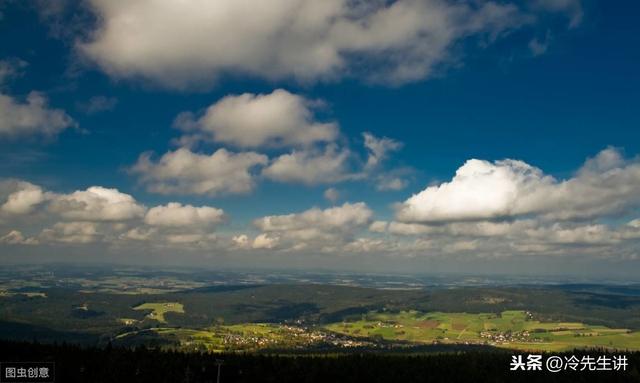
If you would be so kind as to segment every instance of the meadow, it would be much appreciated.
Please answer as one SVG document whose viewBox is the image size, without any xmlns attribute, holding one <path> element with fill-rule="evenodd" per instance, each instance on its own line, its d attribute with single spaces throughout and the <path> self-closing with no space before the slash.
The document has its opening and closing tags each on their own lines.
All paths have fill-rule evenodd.
<svg viewBox="0 0 640 383">
<path fill-rule="evenodd" d="M 184 309 L 183 304 L 176 302 L 155 302 L 153 303 L 145 303 L 137 306 L 132 309 L 137 310 L 151 310 L 147 315 L 148 319 L 153 319 L 166 324 L 165 314 L 171 312 L 180 313 L 184 313 Z"/>
<path fill-rule="evenodd" d="M 543 322 L 533 319 L 533 315 L 527 311 L 517 310 L 504 311 L 500 313 L 448 313 L 438 312 L 424 313 L 413 310 L 394 313 L 388 312 L 372 312 L 364 315 L 358 320 L 330 324 L 325 327 L 331 331 L 351 336 L 378 339 L 390 341 L 405 341 L 415 343 L 448 343 L 483 344 L 512 349 L 548 351 L 561 351 L 576 348 L 603 347 L 601 348 L 640 350 L 640 332 L 597 325 L 591 325 L 579 322 Z"/>
</svg>

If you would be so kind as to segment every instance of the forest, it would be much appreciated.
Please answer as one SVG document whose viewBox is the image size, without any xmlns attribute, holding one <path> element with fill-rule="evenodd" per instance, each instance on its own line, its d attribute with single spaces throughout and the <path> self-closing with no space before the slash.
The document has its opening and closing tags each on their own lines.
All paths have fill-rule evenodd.
<svg viewBox="0 0 640 383">
<path fill-rule="evenodd" d="M 100 383 L 104 382 L 195 383 L 216 382 L 219 363 L 220 367 L 220 383 L 261 382 L 295 383 L 302 382 L 441 382 L 445 383 L 464 382 L 573 382 L 640 382 L 640 352 L 625 353 L 629 367 L 624 371 L 563 371 L 556 373 L 545 371 L 510 371 L 510 363 L 514 352 L 506 351 L 479 351 L 473 350 L 430 353 L 397 354 L 368 352 L 315 355 L 238 353 L 216 354 L 164 350 L 142 346 L 134 348 L 106 347 L 99 348 L 65 344 L 43 344 L 28 342 L 0 341 L 0 359 L 4 362 L 32 360 L 55 363 L 56 382 L 74 383 L 85 382 Z M 587 354 L 594 357 L 601 355 L 612 355 L 602 350 L 576 351 L 554 354 L 560 356 L 575 355 L 579 357 Z"/>
</svg>

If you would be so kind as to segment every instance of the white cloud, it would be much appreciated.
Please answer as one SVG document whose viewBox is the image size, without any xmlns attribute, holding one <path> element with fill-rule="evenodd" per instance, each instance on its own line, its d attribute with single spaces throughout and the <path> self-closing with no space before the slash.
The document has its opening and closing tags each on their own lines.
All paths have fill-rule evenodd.
<svg viewBox="0 0 640 383">
<path fill-rule="evenodd" d="M 261 3 L 249 0 L 234 0 L 169 2 L 161 0 L 118 1 L 110 0 L 90 0 L 90 5 L 99 20 L 88 41 L 77 44 L 79 51 L 94 61 L 109 74 L 118 77 L 142 77 L 170 87 L 210 84 L 224 73 L 241 73 L 271 79 L 295 78 L 300 81 L 337 78 L 348 75 L 397 84 L 430 77 L 438 66 L 452 59 L 452 46 L 468 37 L 475 37 L 490 41 L 507 31 L 533 21 L 533 16 L 522 14 L 515 5 L 492 2 L 458 2 L 439 0 L 400 0 L 392 2 L 378 1 L 364 2 L 344 0 L 277 0 Z"/>
<path fill-rule="evenodd" d="M 325 190 L 323 194 L 324 198 L 333 203 L 338 202 L 336 201 L 340 198 L 340 194 L 338 190 L 334 188 L 329 188 Z"/>
<path fill-rule="evenodd" d="M 565 256 L 578 254 L 605 257 L 611 254 L 617 255 L 626 254 L 626 249 L 633 249 L 640 237 L 640 232 L 627 225 L 616 227 L 598 223 L 550 222 L 542 220 L 525 219 L 502 222 L 452 222 L 435 225 L 394 222 L 376 221 L 370 225 L 369 231 L 377 233 L 375 238 L 361 238 L 346 245 L 345 250 L 360 252 L 370 252 L 382 254 L 415 256 L 419 255 L 446 256 L 458 255 L 480 257 L 510 257 L 524 255 Z"/>
<path fill-rule="evenodd" d="M 0 232 L 10 228 L 9 233 L 1 237 L 0 244 L 51 244 L 55 243 L 78 244 L 95 244 L 121 246 L 132 246 L 136 243 L 155 247 L 182 246 L 186 249 L 214 248 L 219 238 L 212 231 L 219 224 L 225 221 L 227 217 L 223 210 L 208 206 L 197 207 L 175 202 L 153 207 L 147 211 L 146 207 L 138 203 L 132 196 L 113 189 L 96 186 L 66 194 L 45 191 L 40 187 L 24 181 L 16 180 L 0 181 Z M 25 237 L 20 230 L 32 231 L 38 229 L 41 233 L 33 238 Z"/>
<path fill-rule="evenodd" d="M 206 244 L 210 242 L 215 242 L 218 237 L 214 234 L 188 233 L 182 233 L 180 234 L 169 234 L 164 237 L 165 241 L 170 244 L 175 244 L 183 246 L 186 245 L 195 246 L 193 245 L 200 246 Z"/>
<path fill-rule="evenodd" d="M 21 102 L 8 95 L 0 93 L 0 132 L 0 136 L 13 137 L 33 135 L 40 135 L 48 137 L 54 136 L 66 129 L 77 126 L 76 122 L 61 109 L 49 108 L 47 104 L 47 98 L 41 93 L 33 91 L 28 94 L 25 102 Z"/>
<path fill-rule="evenodd" d="M 185 145 L 202 140 L 209 140 L 241 147 L 255 147 L 268 146 L 272 147 L 295 146 L 306 146 L 318 142 L 330 142 L 336 139 L 339 132 L 338 125 L 334 122 L 316 122 L 312 109 L 316 103 L 282 89 L 278 89 L 269 94 L 253 94 L 249 93 L 227 96 L 207 108 L 204 114 L 196 119 L 192 113 L 182 113 L 176 120 L 174 125 L 187 133 L 181 140 Z"/>
<path fill-rule="evenodd" d="M 0 206 L 0 211 L 12 214 L 27 214 L 33 211 L 35 207 L 45 201 L 45 194 L 41 187 L 24 181 L 11 181 L 8 183 L 5 182 L 5 186 L 8 186 L 15 190 L 8 195 L 6 202 Z"/>
<path fill-rule="evenodd" d="M 267 167 L 262 171 L 262 175 L 270 179 L 282 182 L 288 182 L 293 183 L 297 182 L 309 185 L 338 182 L 355 177 L 348 170 L 348 163 L 351 152 L 347 149 L 339 149 L 334 145 L 328 145 L 323 152 L 315 149 L 303 150 L 295 150 L 289 154 L 284 154 L 278 157 Z"/>
<path fill-rule="evenodd" d="M 368 253 L 385 252 L 389 250 L 389 242 L 382 239 L 366 238 L 358 238 L 344 245 L 344 249 L 346 252 L 361 253 Z"/>
<path fill-rule="evenodd" d="M 390 152 L 399 150 L 402 146 L 401 142 L 385 137 L 379 138 L 367 132 L 363 133 L 364 145 L 368 152 L 368 156 L 365 168 L 370 169 L 377 167 L 381 162 L 385 160 Z"/>
<path fill-rule="evenodd" d="M 158 228 L 140 227 L 136 227 L 129 230 L 120 236 L 122 239 L 126 239 L 140 241 L 147 241 L 152 239 L 158 232 Z"/>
<path fill-rule="evenodd" d="M 152 161 L 150 153 L 142 154 L 136 164 L 131 168 L 131 172 L 138 175 L 149 191 L 162 194 L 191 194 L 208 195 L 233 194 L 246 193 L 252 190 L 254 186 L 254 179 L 251 169 L 258 165 L 265 165 L 268 161 L 266 156 L 253 152 L 232 153 L 224 149 L 220 149 L 210 155 L 195 153 L 185 147 L 165 153 L 157 162 Z"/>
<path fill-rule="evenodd" d="M 317 208 L 313 208 L 300 213 L 284 215 L 267 216 L 254 221 L 254 224 L 263 231 L 285 231 L 301 229 L 310 227 L 331 228 L 335 229 L 346 228 L 353 226 L 361 226 L 367 224 L 372 217 L 373 213 L 365 203 L 360 202 L 358 203 L 344 203 L 343 205 L 322 210 Z"/>
<path fill-rule="evenodd" d="M 388 158 L 390 153 L 401 149 L 403 145 L 401 142 L 387 137 L 377 137 L 370 133 L 363 133 L 364 142 L 364 146 L 367 151 L 367 159 L 363 169 L 363 173 L 368 178 L 374 180 L 376 189 L 380 191 L 395 191 L 403 189 L 407 186 L 408 182 L 403 177 L 412 170 L 405 168 L 395 169 L 391 171 L 386 171 L 382 170 L 383 164 Z"/>
<path fill-rule="evenodd" d="M 12 215 L 26 215 L 40 213 L 52 213 L 51 217 L 55 219 L 62 219 L 76 221 L 125 221 L 140 218 L 144 215 L 146 208 L 135 200 L 132 196 L 113 189 L 96 186 L 66 194 L 52 192 L 43 190 L 40 186 L 22 180 L 5 180 L 0 182 L 0 212 Z M 41 215 L 38 219 L 45 217 Z M 2 203 L 3 198 L 7 199 Z"/>
<path fill-rule="evenodd" d="M 624 160 L 617 149 L 609 148 L 587 161 L 574 177 L 561 181 L 545 174 L 539 169 L 520 161 L 510 160 L 491 162 L 472 159 L 459 168 L 451 181 L 429 187 L 400 204 L 397 211 L 398 220 L 408 222 L 437 222 L 463 220 L 483 220 L 532 215 L 539 215 L 548 219 L 569 220 L 599 217 L 624 213 L 630 208 L 640 205 L 640 162 Z"/>
<path fill-rule="evenodd" d="M 5 235 L 0 237 L 0 244 L 19 245 L 32 245 L 40 243 L 36 238 L 25 238 L 22 232 L 16 230 L 12 230 Z"/>
<path fill-rule="evenodd" d="M 604 225 L 600 224 L 592 224 L 569 227 L 558 223 L 551 224 L 553 225 L 534 228 L 525 231 L 525 235 L 530 239 L 537 240 L 545 245 L 554 244 L 586 244 L 591 245 L 615 243 L 619 241 L 619 235 Z"/>
<path fill-rule="evenodd" d="M 189 205 L 184 205 L 174 202 L 163 206 L 157 206 L 149 209 L 144 219 L 146 224 L 154 226 L 176 227 L 197 226 L 209 226 L 218 224 L 223 221 L 225 216 L 223 210 L 208 206 L 196 207 Z"/>
<path fill-rule="evenodd" d="M 52 197 L 49 207 L 50 211 L 58 214 L 62 217 L 66 219 L 78 221 L 116 221 L 129 220 L 142 217 L 145 211 L 145 207 L 137 203 L 134 198 L 130 195 L 120 192 L 116 189 L 111 189 L 98 186 L 93 186 L 83 191 L 78 191 L 68 194 L 62 194 Z"/>
<path fill-rule="evenodd" d="M 369 231 L 378 233 L 382 233 L 386 232 L 388 224 L 388 222 L 384 221 L 373 221 L 369 227 Z"/>
<path fill-rule="evenodd" d="M 250 247 L 250 241 L 249 237 L 245 234 L 240 234 L 232 237 L 232 242 L 235 247 L 239 249 L 245 249 Z"/>
<path fill-rule="evenodd" d="M 402 221 L 434 221 L 465 220 L 503 218 L 508 216 L 530 212 L 532 208 L 526 208 L 530 203 L 531 195 L 541 186 L 553 184 L 554 180 L 550 177 L 544 175 L 542 171 L 521 161 L 509 160 L 498 161 L 494 163 L 475 159 L 468 161 L 456 171 L 456 175 L 450 182 L 446 182 L 436 186 L 431 186 L 410 198 L 401 205 L 397 213 L 398 219 Z"/>
<path fill-rule="evenodd" d="M 57 242 L 77 244 L 84 244 L 93 243 L 99 241 L 102 237 L 98 230 L 98 225 L 94 222 L 58 222 L 51 227 L 43 230 L 39 237 L 46 242 Z"/>
<path fill-rule="evenodd" d="M 398 177 L 391 176 L 385 175 L 381 175 L 377 180 L 376 189 L 380 191 L 396 191 L 401 190 L 407 187 L 408 183 L 405 179 Z"/>
<path fill-rule="evenodd" d="M 515 234 L 519 234 L 537 228 L 539 223 L 532 220 L 516 220 L 512 221 L 493 222 L 491 221 L 467 222 L 454 222 L 443 224 L 433 225 L 414 223 L 408 223 L 393 221 L 388 223 L 387 230 L 390 234 L 416 236 L 416 235 L 462 237 L 501 237 L 505 238 Z"/>
<path fill-rule="evenodd" d="M 289 249 L 313 248 L 318 249 L 343 243 L 350 238 L 355 231 L 368 225 L 374 213 L 363 202 L 357 203 L 345 203 L 340 206 L 324 209 L 313 208 L 300 213 L 283 215 L 267 216 L 254 220 L 254 225 L 268 236 L 261 240 L 266 242 L 266 238 L 277 239 L 277 244 Z"/>
<path fill-rule="evenodd" d="M 393 221 L 388 224 L 387 229 L 390 233 L 394 234 L 405 235 L 412 235 L 427 234 L 436 232 L 441 228 L 426 225 L 418 224 L 406 223 Z"/>
<path fill-rule="evenodd" d="M 279 242 L 279 238 L 270 236 L 265 233 L 256 236 L 253 242 L 252 248 L 257 249 L 272 249 L 277 246 Z"/>
<path fill-rule="evenodd" d="M 442 250 L 446 253 L 459 253 L 472 251 L 478 249 L 478 245 L 477 241 L 471 240 L 467 240 L 463 241 L 454 241 L 445 245 Z"/>
</svg>

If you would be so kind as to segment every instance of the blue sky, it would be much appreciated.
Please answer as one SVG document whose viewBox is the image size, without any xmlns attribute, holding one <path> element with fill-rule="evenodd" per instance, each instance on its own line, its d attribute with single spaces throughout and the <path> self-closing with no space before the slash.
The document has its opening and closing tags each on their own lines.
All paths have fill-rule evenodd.
<svg viewBox="0 0 640 383">
<path fill-rule="evenodd" d="M 155 245 L 127 245 L 117 241 L 135 228 L 161 236 L 192 235 L 176 249 L 188 249 L 195 263 L 220 252 L 233 265 L 233 254 L 267 252 L 278 266 L 292 261 L 281 254 L 300 253 L 295 263 L 305 265 L 304 257 L 347 252 L 360 240 L 374 241 L 346 263 L 358 265 L 359 257 L 380 257 L 382 269 L 392 253 L 408 253 L 407 258 L 441 257 L 454 270 L 460 259 L 525 259 L 537 251 L 483 248 L 484 235 L 434 234 L 432 227 L 510 223 L 530 225 L 527 230 L 564 230 L 591 233 L 575 242 L 532 243 L 532 238 L 500 237 L 508 243 L 534 248 L 551 261 L 560 253 L 599 261 L 620 256 L 635 266 L 637 254 L 636 232 L 630 233 L 637 209 L 636 157 L 640 152 L 640 75 L 640 32 L 634 16 L 639 7 L 632 1 L 613 4 L 605 1 L 469 2 L 463 10 L 446 1 L 403 1 L 374 3 L 364 11 L 335 0 L 334 16 L 347 14 L 344 24 L 294 30 L 309 39 L 271 37 L 263 41 L 253 34 L 279 22 L 276 16 L 264 19 L 254 15 L 229 23 L 230 43 L 220 36 L 222 49 L 205 47 L 218 41 L 206 34 L 218 9 L 199 10 L 196 4 L 170 18 L 155 1 L 141 1 L 142 12 L 121 2 L 63 1 L 56 6 L 36 1 L 7 1 L 0 9 L 0 60 L 7 69 L 0 90 L 17 105 L 26 103 L 27 94 L 37 90 L 47 101 L 45 109 L 61 112 L 72 121 L 46 134 L 47 117 L 25 125 L 11 120 L 10 105 L 1 110 L 5 124 L 0 127 L 0 176 L 6 183 L 0 203 L 29 184 L 56 196 L 43 198 L 26 210 L 35 217 L 0 216 L 3 254 L 21 253 L 40 260 L 49 248 L 72 249 L 75 254 L 99 249 L 107 260 L 116 252 L 145 253 Z M 186 146 L 175 141 L 192 133 L 176 128 L 175 118 L 182 112 L 192 112 L 195 126 L 208 108 L 226 97 L 272 95 L 278 88 L 300 102 L 310 124 L 334 124 L 340 132 L 331 139 L 281 145 L 239 145 L 221 139 L 219 125 L 201 122 L 195 134 L 214 134 L 213 138 L 200 136 L 186 150 L 208 156 L 221 149 L 264 156 L 266 161 L 250 168 L 251 186 L 241 192 L 157 191 L 159 179 L 149 179 L 151 170 L 133 171 L 141 153 L 150 152 L 153 170 L 162 155 Z M 456 189 L 434 189 L 422 199 L 410 202 L 411 196 L 449 182 L 468 159 L 479 159 L 503 169 L 495 160 L 517 159 L 543 172 L 534 182 L 557 189 L 537 192 L 555 194 L 564 181 L 576 179 L 586 160 L 608 148 L 622 159 L 574 187 L 578 193 L 593 194 L 591 182 L 605 182 L 612 165 L 626 174 L 611 187 L 621 192 L 576 205 L 575 210 L 595 212 L 550 218 L 553 206 L 513 207 L 514 201 L 495 202 L 496 194 L 473 190 L 498 186 L 485 178 L 470 186 L 472 196 L 462 202 L 486 208 L 461 211 L 443 195 L 456 195 Z M 123 220 L 121 229 L 104 229 L 105 221 L 115 226 L 117 219 L 55 216 L 55 199 L 93 186 L 111 188 L 131 196 L 145 211 Z M 318 211 L 360 203 L 366 206 L 363 218 L 347 218 L 345 230 L 332 226 L 308 241 L 282 232 L 292 227 L 266 228 L 259 220 L 292 214 L 296 232 L 324 226 L 323 222 L 305 220 L 302 213 L 316 207 Z M 312 175 L 313 169 L 303 169 L 307 181 L 282 173 L 270 177 L 265 170 L 281 156 L 305 152 L 311 157 L 329 153 L 327 147 L 334 147 L 333 158 L 346 151 L 342 173 Z M 224 210 L 225 220 L 194 223 L 194 232 L 178 232 L 175 225 L 155 227 L 145 218 L 151 208 L 171 203 Z M 381 162 L 367 169 L 369 154 L 362 133 L 393 140 L 396 149 L 387 149 Z M 60 239 L 75 230 L 68 225 L 79 222 L 96 224 L 96 231 L 80 238 L 83 245 Z M 392 222 L 428 228 L 408 238 L 388 230 Z M 313 43 L 338 55 L 339 63 L 323 63 L 324 53 L 311 61 L 317 50 L 302 51 Z M 404 35 L 396 30 L 415 21 L 404 13 L 389 11 L 395 6 L 425 17 Z M 224 242 L 246 234 L 247 243 L 201 245 L 205 237 Z M 282 1 L 263 13 L 283 11 L 308 1 Z M 437 25 L 428 15 L 458 13 L 444 26 Z M 527 179 L 506 185 L 523 193 L 532 193 Z M 399 246 L 399 242 L 436 241 L 426 248 Z M 378 190 L 382 179 L 398 179 L 391 190 Z M 114 27 L 124 17 L 135 21 L 124 32 Z M 327 252 L 320 239 L 345 247 Z M 189 20 L 190 15 L 209 12 L 213 19 Z M 254 242 L 259 235 L 274 241 L 262 248 Z M 387 31 L 375 17 L 384 18 L 396 27 Z M 368 22 L 371 28 L 359 30 L 348 22 Z M 322 196 L 331 187 L 338 195 L 333 201 Z M 204 30 L 194 35 L 188 28 L 201 22 Z M 385 221 L 385 228 L 371 230 L 370 223 Z M 288 19 L 273 28 L 294 28 Z M 239 15 L 247 10 L 238 5 L 228 8 Z M 594 206 L 610 205 L 611 209 L 596 212 Z M 257 41 L 255 49 L 237 47 Z M 267 43 L 277 56 L 262 51 Z M 230 129 L 240 128 L 243 121 L 230 123 Z M 403 205 L 413 212 L 402 218 Z M 337 231 L 349 232 L 348 237 L 336 236 Z M 158 252 L 175 252 L 170 245 Z M 122 47 L 137 46 L 134 54 Z M 608 243 L 615 236 L 626 239 Z"/>
</svg>

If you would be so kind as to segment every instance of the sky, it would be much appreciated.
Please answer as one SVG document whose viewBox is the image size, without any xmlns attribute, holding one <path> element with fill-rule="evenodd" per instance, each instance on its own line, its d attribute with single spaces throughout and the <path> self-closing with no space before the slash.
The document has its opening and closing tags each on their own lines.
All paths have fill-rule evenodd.
<svg viewBox="0 0 640 383">
<path fill-rule="evenodd" d="M 542 0 L 518 1 L 376 0 L 372 1 L 328 0 L 221 1 L 7 0 L 0 2 L 0 263 L 58 262 L 109 262 L 138 264 L 393 272 L 464 272 L 616 276 L 633 281 L 640 270 L 640 28 L 634 16 L 640 8 L 634 1 Z"/>
</svg>

